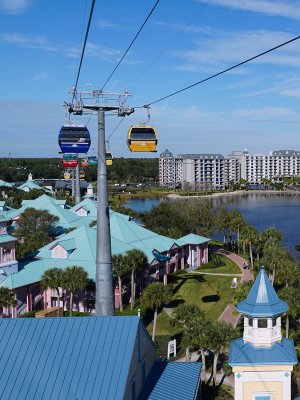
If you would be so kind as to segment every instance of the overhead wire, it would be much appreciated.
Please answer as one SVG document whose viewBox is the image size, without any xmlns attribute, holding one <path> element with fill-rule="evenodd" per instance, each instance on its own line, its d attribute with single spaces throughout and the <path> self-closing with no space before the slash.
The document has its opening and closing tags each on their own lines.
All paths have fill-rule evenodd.
<svg viewBox="0 0 300 400">
<path fill-rule="evenodd" d="M 291 43 L 299 39 L 300 39 L 300 35 L 298 36 L 293 38 L 276 46 L 243 61 L 230 67 L 197 82 L 190 85 L 158 99 L 149 103 L 144 105 L 143 107 L 147 108 L 154 104 L 160 102 L 185 91 L 192 88 L 205 82 L 228 72 L 258 58 L 286 45 Z"/>
<path fill-rule="evenodd" d="M 146 18 L 138 31 L 128 47 L 123 55 L 105 82 L 101 89 L 101 91 L 103 90 L 123 60 L 132 46 L 135 41 L 141 32 L 145 25 L 157 6 L 160 0 L 157 0 L 155 4 Z"/>
<path fill-rule="evenodd" d="M 208 2 L 203 5 L 200 9 L 186 24 L 161 51 L 157 54 L 141 73 L 137 78 L 126 86 L 128 88 L 140 79 L 149 69 L 166 51 L 178 38 L 181 34 L 187 30 L 187 29 L 196 18 L 206 9 L 213 0 L 208 0 Z"/>
<path fill-rule="evenodd" d="M 95 0 L 92 0 L 92 2 L 89 17 L 83 46 L 79 65 L 76 79 L 75 84 L 73 90 L 73 94 L 71 104 L 73 104 L 76 94 L 78 82 L 81 70 L 81 68 L 85 51 L 87 41 L 90 27 L 93 14 L 94 7 L 95 3 Z"/>
</svg>

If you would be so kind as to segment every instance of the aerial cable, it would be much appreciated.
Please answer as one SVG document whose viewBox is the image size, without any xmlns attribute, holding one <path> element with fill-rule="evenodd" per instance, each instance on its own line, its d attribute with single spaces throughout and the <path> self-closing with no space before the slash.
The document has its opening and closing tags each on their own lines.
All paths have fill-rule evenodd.
<svg viewBox="0 0 300 400">
<path fill-rule="evenodd" d="M 145 20 L 140 28 L 134 38 L 131 42 L 127 49 L 112 72 L 109 76 L 104 84 L 101 89 L 102 90 L 103 90 L 115 72 L 125 57 L 128 52 L 139 35 L 147 22 L 151 15 L 154 11 L 158 4 L 160 0 L 157 0 L 155 4 Z"/>
<path fill-rule="evenodd" d="M 300 35 L 290 40 L 280 44 L 272 48 L 252 57 L 235 65 L 228 68 L 208 77 L 202 80 L 197 82 L 177 91 L 163 97 L 159 99 L 144 105 L 143 107 L 147 108 L 152 105 L 159 102 L 178 94 L 182 92 L 192 88 L 213 78 L 214 78 L 234 69 L 251 61 L 271 52 L 277 49 L 295 41 L 299 39 Z"/>
<path fill-rule="evenodd" d="M 115 132 L 118 128 L 125 118 L 124 116 L 117 125 L 109 136 L 108 136 L 107 141 L 108 143 Z"/>
<path fill-rule="evenodd" d="M 73 90 L 73 94 L 71 104 L 73 104 L 74 99 L 76 95 L 77 87 L 78 82 L 81 70 L 82 63 L 84 55 L 86 45 L 90 27 L 92 17 L 95 3 L 95 0 L 92 0 L 91 10 L 90 11 L 88 23 L 86 33 L 84 42 L 81 55 L 78 71 L 75 83 Z"/>
<path fill-rule="evenodd" d="M 141 78 L 149 69 L 166 51 L 173 43 L 175 43 L 182 33 L 186 31 L 186 30 L 197 17 L 207 8 L 212 1 L 213 0 L 208 0 L 208 2 L 202 6 L 200 10 L 197 12 L 175 36 L 152 60 L 135 80 L 126 86 L 126 87 L 130 87 L 131 86 Z"/>
</svg>

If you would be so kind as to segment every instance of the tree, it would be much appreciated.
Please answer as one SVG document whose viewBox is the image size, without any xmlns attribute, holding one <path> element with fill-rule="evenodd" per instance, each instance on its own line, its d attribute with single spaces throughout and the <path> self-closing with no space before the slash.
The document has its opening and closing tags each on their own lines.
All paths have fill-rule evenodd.
<svg viewBox="0 0 300 400">
<path fill-rule="evenodd" d="M 234 337 L 235 331 L 233 327 L 223 322 L 218 321 L 214 321 L 209 324 L 207 334 L 209 338 L 210 343 L 210 347 L 214 350 L 214 354 L 212 374 L 214 383 L 214 385 L 216 381 L 217 365 L 218 357 L 222 352 L 229 344 L 231 339 Z"/>
<path fill-rule="evenodd" d="M 112 266 L 113 274 L 117 276 L 118 278 L 119 293 L 119 297 L 120 311 L 123 312 L 123 308 L 122 289 L 122 277 L 128 273 L 129 273 L 129 270 L 126 256 L 119 254 L 117 255 L 113 255 L 112 258 Z"/>
<path fill-rule="evenodd" d="M 288 305 L 289 308 L 287 313 L 286 314 L 286 338 L 290 337 L 289 336 L 290 322 L 289 318 L 291 317 L 295 320 L 297 319 L 300 313 L 300 295 L 299 288 L 298 288 L 291 286 L 287 286 L 282 289 L 279 293 L 280 298 L 285 301 Z"/>
<path fill-rule="evenodd" d="M 252 270 L 254 266 L 253 263 L 253 249 L 252 247 L 258 235 L 258 233 L 256 229 L 249 225 L 245 225 L 242 230 L 241 233 L 242 240 L 249 246 L 249 252 L 250 258 L 251 266 Z"/>
<path fill-rule="evenodd" d="M 194 344 L 194 336 L 191 329 L 190 331 L 187 327 L 194 319 L 204 318 L 204 313 L 194 304 L 180 304 L 177 308 L 173 315 L 172 324 L 178 327 L 185 332 L 183 343 L 185 344 L 186 350 L 186 361 L 188 361 L 189 349 L 191 344 Z"/>
<path fill-rule="evenodd" d="M 141 271 L 145 268 L 147 267 L 148 263 L 147 257 L 142 251 L 137 249 L 132 249 L 134 250 L 130 250 L 125 253 L 125 263 L 127 263 L 128 268 L 131 272 L 131 310 L 134 310 L 136 291 L 135 276 L 137 272 Z"/>
<path fill-rule="evenodd" d="M 287 257 L 288 258 L 286 250 L 283 247 L 278 240 L 274 239 L 268 239 L 265 244 L 263 248 L 263 262 L 266 269 L 269 275 L 269 277 L 273 286 L 276 277 L 276 273 L 281 271 L 277 271 L 284 268 Z"/>
<path fill-rule="evenodd" d="M 157 317 L 159 308 L 166 304 L 171 300 L 172 296 L 172 285 L 165 285 L 160 282 L 153 282 L 146 287 L 143 291 L 141 299 L 142 303 L 154 310 L 154 316 L 153 325 L 152 338 L 153 342 L 155 339 L 156 329 Z"/>
<path fill-rule="evenodd" d="M 43 274 L 41 278 L 41 287 L 43 290 L 47 290 L 49 288 L 53 290 L 56 290 L 57 296 L 57 301 L 58 307 L 57 314 L 59 317 L 60 313 L 60 302 L 61 296 L 60 289 L 63 285 L 64 279 L 64 275 L 62 270 L 58 268 L 53 268 L 46 270 Z"/>
<path fill-rule="evenodd" d="M 17 302 L 14 296 L 14 292 L 11 289 L 3 287 L 0 287 L 0 317 L 2 317 L 3 313 L 3 307 L 8 307 L 13 306 L 17 304 Z"/>
<path fill-rule="evenodd" d="M 70 305 L 69 312 L 70 310 L 70 315 L 72 315 L 73 305 L 73 299 L 74 291 L 77 290 L 81 290 L 85 288 L 87 286 L 88 282 L 88 275 L 84 268 L 80 266 L 70 266 L 72 267 L 67 267 L 63 272 L 63 284 L 66 289 L 69 290 L 70 294 Z"/>
<path fill-rule="evenodd" d="M 15 231 L 15 236 L 19 239 L 26 238 L 26 236 L 34 234 L 41 232 L 50 236 L 54 228 L 55 223 L 59 220 L 58 217 L 51 214 L 46 210 L 39 210 L 32 208 L 27 208 L 24 212 L 20 214 L 20 217 L 17 222 L 17 227 Z"/>
<path fill-rule="evenodd" d="M 34 253 L 40 248 L 46 245 L 50 240 L 49 236 L 45 233 L 40 231 L 34 234 L 31 234 L 27 236 L 23 242 L 17 242 L 16 249 L 16 259 L 21 260 L 28 257 Z"/>
<path fill-rule="evenodd" d="M 243 282 L 239 284 L 235 290 L 233 299 L 234 305 L 236 305 L 242 301 L 245 300 L 253 284 L 253 282 Z"/>
</svg>

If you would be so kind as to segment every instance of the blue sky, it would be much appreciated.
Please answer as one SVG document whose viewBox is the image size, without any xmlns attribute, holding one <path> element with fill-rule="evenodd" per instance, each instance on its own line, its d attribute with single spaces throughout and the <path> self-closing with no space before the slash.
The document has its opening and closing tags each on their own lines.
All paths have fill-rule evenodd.
<svg viewBox="0 0 300 400">
<path fill-rule="evenodd" d="M 139 107 L 172 93 L 299 35 L 300 10 L 298 1 L 267 0 L 161 0 L 133 46 L 104 89 L 118 93 L 128 89 L 132 95 L 126 103 L 131 106 Z M 75 82 L 91 0 L 0 0 L 0 47 L 1 63 L 0 108 L 1 128 L 0 157 L 41 157 L 58 156 L 57 136 L 60 126 L 66 122 L 63 102 L 72 100 L 69 91 Z M 233 150 L 247 150 L 253 153 L 265 153 L 278 149 L 299 149 L 300 115 L 300 39 L 282 48 L 230 72 L 156 104 L 151 109 L 151 122 L 156 128 L 159 136 L 158 153 L 168 148 L 174 153 L 220 153 L 227 155 Z M 100 89 L 114 68 L 155 3 L 155 0 L 96 1 L 89 37 L 77 90 Z M 147 120 L 146 112 L 138 107 L 135 113 L 125 118 L 111 138 L 110 151 L 117 157 L 132 157 L 126 145 L 126 136 L 129 125 Z M 79 121 L 88 124 L 93 142 L 92 147 L 96 147 L 97 116 L 82 116 Z M 108 137 L 120 121 L 116 115 L 106 115 L 106 133 Z M 141 153 L 134 156 L 145 156 Z"/>
</svg>

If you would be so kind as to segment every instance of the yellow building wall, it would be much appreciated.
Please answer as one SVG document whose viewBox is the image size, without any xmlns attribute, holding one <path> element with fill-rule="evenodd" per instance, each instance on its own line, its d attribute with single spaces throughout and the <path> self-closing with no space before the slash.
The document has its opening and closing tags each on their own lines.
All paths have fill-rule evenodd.
<svg viewBox="0 0 300 400">
<path fill-rule="evenodd" d="M 291 371 L 293 370 L 293 366 L 291 365 L 270 365 L 266 366 L 233 366 L 232 369 L 234 373 L 237 372 L 241 372 L 239 373 L 246 372 L 251 372 L 262 371 L 266 372 L 268 371 L 272 372 L 277 371 Z"/>
<path fill-rule="evenodd" d="M 259 393 L 270 392 L 272 395 L 272 400 L 284 400 L 283 397 L 283 393 L 282 382 L 265 382 L 254 381 L 250 382 L 244 382 L 243 387 L 243 400 L 253 400 L 253 396 L 255 393 Z"/>
</svg>

